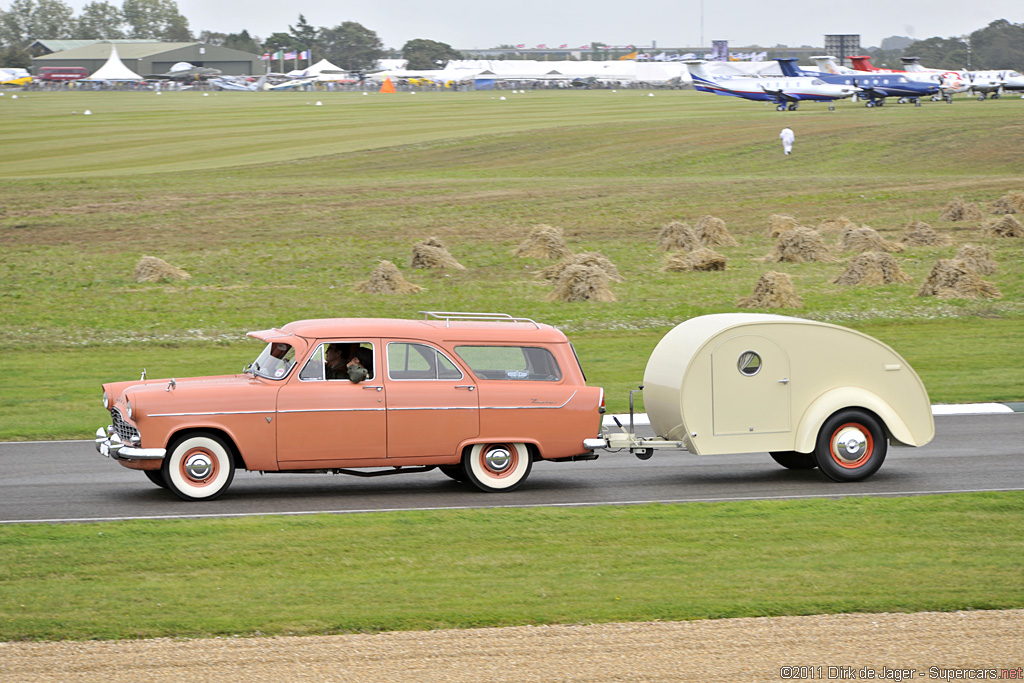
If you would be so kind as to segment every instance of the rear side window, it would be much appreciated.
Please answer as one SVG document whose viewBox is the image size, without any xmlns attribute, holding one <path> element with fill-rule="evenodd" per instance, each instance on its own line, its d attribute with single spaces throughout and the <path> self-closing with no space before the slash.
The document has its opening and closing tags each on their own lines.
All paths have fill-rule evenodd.
<svg viewBox="0 0 1024 683">
<path fill-rule="evenodd" d="M 509 380 L 557 381 L 562 378 L 561 371 L 554 357 L 548 349 L 537 347 L 501 346 L 456 346 L 455 351 L 480 379 Z"/>
<path fill-rule="evenodd" d="M 392 342 L 387 345 L 388 371 L 389 378 L 395 380 L 457 380 L 462 379 L 462 373 L 449 358 L 439 351 L 425 344 L 401 342 Z"/>
</svg>

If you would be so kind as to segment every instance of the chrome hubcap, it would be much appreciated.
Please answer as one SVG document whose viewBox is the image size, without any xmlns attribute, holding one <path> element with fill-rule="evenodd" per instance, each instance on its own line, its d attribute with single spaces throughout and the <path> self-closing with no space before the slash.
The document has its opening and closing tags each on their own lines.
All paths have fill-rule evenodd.
<svg viewBox="0 0 1024 683">
<path fill-rule="evenodd" d="M 189 478 L 195 481 L 202 481 L 209 477 L 213 471 L 213 464 L 209 455 L 205 453 L 195 453 L 187 457 L 184 466 L 184 471 Z"/>
<path fill-rule="evenodd" d="M 512 464 L 512 456 L 508 449 L 501 447 L 497 447 L 488 450 L 484 457 L 487 468 L 494 472 L 500 473 L 507 469 Z"/>
<path fill-rule="evenodd" d="M 842 461 L 852 463 L 857 461 L 864 457 L 867 451 L 868 445 L 868 438 L 864 431 L 856 427 L 846 427 L 834 436 L 832 452 Z"/>
</svg>

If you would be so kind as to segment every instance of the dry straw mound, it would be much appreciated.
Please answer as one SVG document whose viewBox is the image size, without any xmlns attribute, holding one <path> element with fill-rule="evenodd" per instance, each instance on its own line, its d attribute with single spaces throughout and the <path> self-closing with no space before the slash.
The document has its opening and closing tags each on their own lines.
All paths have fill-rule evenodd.
<svg viewBox="0 0 1024 683">
<path fill-rule="evenodd" d="M 1007 214 L 1000 219 L 992 219 L 984 226 L 983 231 L 988 236 L 1004 238 L 1019 238 L 1024 237 L 1024 226 L 1012 215 Z"/>
<path fill-rule="evenodd" d="M 871 251 L 902 252 L 904 248 L 901 244 L 887 241 L 875 230 L 866 226 L 859 228 L 855 227 L 846 229 L 842 232 L 840 240 L 841 250 L 848 251 L 866 252 Z"/>
<path fill-rule="evenodd" d="M 443 243 L 435 237 L 430 237 L 425 240 L 414 245 L 410 266 L 415 269 L 444 269 L 448 268 L 460 270 L 466 269 L 449 252 Z"/>
<path fill-rule="evenodd" d="M 970 244 L 965 244 L 959 249 L 954 258 L 962 261 L 981 275 L 987 275 L 995 273 L 997 269 L 997 263 L 992 259 L 993 254 L 988 248 L 983 246 Z"/>
<path fill-rule="evenodd" d="M 594 252 L 585 252 L 566 257 L 561 261 L 540 271 L 537 276 L 545 280 L 556 281 L 560 278 L 564 270 L 570 266 L 579 265 L 598 268 L 604 271 L 610 281 L 623 282 L 624 280 L 613 263 L 602 254 Z"/>
<path fill-rule="evenodd" d="M 725 221 L 717 217 L 709 215 L 705 215 L 698 219 L 694 228 L 694 233 L 699 240 L 705 247 L 724 246 L 738 246 L 738 242 L 727 230 Z"/>
<path fill-rule="evenodd" d="M 787 274 L 773 271 L 768 271 L 761 276 L 755 286 L 751 296 L 740 299 L 737 305 L 742 308 L 797 308 L 802 304 L 802 300 L 797 295 L 794 290 L 791 277 Z"/>
<path fill-rule="evenodd" d="M 714 251 L 706 248 L 702 248 L 688 253 L 679 252 L 669 255 L 662 270 L 668 272 L 703 271 L 725 271 L 727 261 L 725 257 Z"/>
<path fill-rule="evenodd" d="M 423 289 L 419 286 L 408 282 L 393 263 L 385 260 L 380 262 L 371 273 L 368 281 L 358 283 L 353 287 L 360 292 L 374 294 L 398 294 L 417 293 Z"/>
<path fill-rule="evenodd" d="M 667 250 L 679 250 L 690 251 L 701 247 L 701 242 L 694 230 L 686 222 L 673 221 L 661 229 L 658 236 L 658 244 L 659 248 Z"/>
<path fill-rule="evenodd" d="M 907 247 L 930 246 L 943 246 L 948 244 L 952 241 L 947 237 L 938 233 L 929 225 L 922 221 L 914 221 L 903 234 L 900 241 Z"/>
<path fill-rule="evenodd" d="M 856 224 L 845 216 L 841 216 L 836 218 L 831 218 L 822 220 L 815 229 L 821 234 L 841 233 L 849 229 L 857 228 Z"/>
<path fill-rule="evenodd" d="M 845 272 L 834 280 L 834 283 L 848 286 L 863 285 L 874 285 L 911 282 L 912 278 L 903 271 L 895 257 L 885 252 L 873 251 L 860 254 L 853 258 L 849 263 Z"/>
<path fill-rule="evenodd" d="M 975 270 L 962 260 L 956 259 L 940 259 L 936 263 L 928 277 L 916 296 L 936 296 L 941 299 L 962 298 L 966 299 L 989 298 L 1001 298 L 1001 294 L 995 286 L 981 278 Z"/>
<path fill-rule="evenodd" d="M 571 254 L 565 242 L 562 229 L 547 225 L 537 225 L 527 238 L 513 253 L 518 256 L 554 260 L 563 258 Z"/>
<path fill-rule="evenodd" d="M 950 203 L 945 206 L 939 218 L 945 221 L 972 221 L 981 220 L 983 216 L 982 212 L 977 204 L 965 202 L 962 197 L 955 197 Z"/>
<path fill-rule="evenodd" d="M 186 280 L 191 278 L 190 274 L 179 268 L 171 265 L 159 258 L 144 255 L 136 265 L 134 271 L 134 278 L 137 283 Z"/>
<path fill-rule="evenodd" d="M 835 260 L 819 234 L 814 230 L 800 226 L 798 226 L 781 234 L 772 252 L 768 254 L 765 260 L 769 262 L 789 262 L 800 263 L 812 261 L 830 262 Z"/>
<path fill-rule="evenodd" d="M 1002 197 L 994 201 L 991 206 L 991 213 L 1000 215 L 1020 213 L 1024 214 L 1024 192 L 1016 191 L 1011 191 Z"/>
<path fill-rule="evenodd" d="M 579 302 L 585 301 L 614 302 L 616 298 L 608 286 L 609 276 L 602 268 L 592 265 L 572 264 L 563 269 L 555 283 L 555 289 L 548 297 L 549 301 Z"/>
<path fill-rule="evenodd" d="M 768 235 L 773 238 L 777 237 L 790 230 L 800 227 L 798 221 L 792 216 L 781 214 L 772 214 L 768 220 Z"/>
</svg>

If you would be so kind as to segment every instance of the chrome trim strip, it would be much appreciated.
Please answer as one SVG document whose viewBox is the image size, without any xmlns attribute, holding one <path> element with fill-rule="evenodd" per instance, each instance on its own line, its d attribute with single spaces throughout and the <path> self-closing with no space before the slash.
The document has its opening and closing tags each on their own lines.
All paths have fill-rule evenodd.
<svg viewBox="0 0 1024 683">
<path fill-rule="evenodd" d="M 112 457 L 116 459 L 145 460 L 160 460 L 165 457 L 166 451 L 164 448 L 137 448 L 128 446 L 124 446 L 112 454 Z"/>
<path fill-rule="evenodd" d="M 262 414 L 274 414 L 275 410 L 264 410 L 260 411 L 223 411 L 201 412 L 181 413 L 149 414 L 148 417 L 173 417 L 196 416 L 225 415 L 240 415 L 251 414 L 255 415 Z"/>
<path fill-rule="evenodd" d="M 277 412 L 280 414 L 307 413 L 332 412 L 378 412 L 387 410 L 383 407 L 377 408 L 329 408 L 307 409 L 303 409 L 281 410 Z"/>
<path fill-rule="evenodd" d="M 563 404 L 556 406 L 553 405 L 549 406 L 540 405 L 520 406 L 481 406 L 481 409 L 494 409 L 498 410 L 515 409 L 559 409 L 565 407 L 575 396 L 579 392 L 576 389 Z"/>
</svg>

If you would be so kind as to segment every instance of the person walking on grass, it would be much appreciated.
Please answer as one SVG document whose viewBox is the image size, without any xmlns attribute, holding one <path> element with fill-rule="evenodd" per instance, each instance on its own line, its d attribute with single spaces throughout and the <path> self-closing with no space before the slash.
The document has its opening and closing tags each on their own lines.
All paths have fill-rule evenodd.
<svg viewBox="0 0 1024 683">
<path fill-rule="evenodd" d="M 795 139 L 795 135 L 791 128 L 787 126 L 781 131 L 779 136 L 782 141 L 785 155 L 791 155 L 793 143 Z"/>
</svg>

